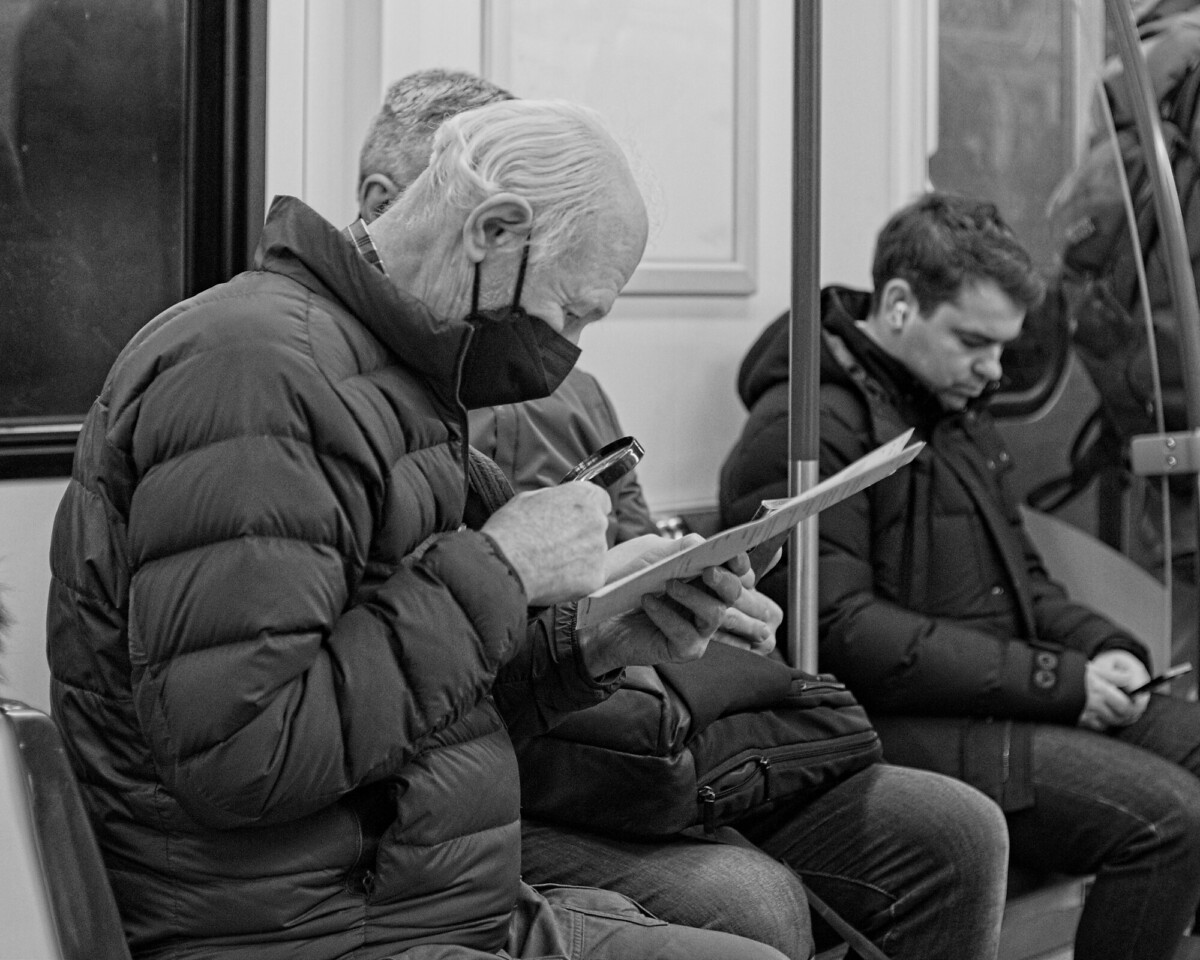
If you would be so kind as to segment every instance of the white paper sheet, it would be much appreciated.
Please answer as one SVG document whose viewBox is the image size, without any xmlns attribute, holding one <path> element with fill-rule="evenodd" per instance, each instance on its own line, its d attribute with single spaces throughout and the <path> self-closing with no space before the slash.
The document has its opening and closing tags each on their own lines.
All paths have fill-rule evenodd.
<svg viewBox="0 0 1200 960">
<path fill-rule="evenodd" d="M 796 497 L 763 502 L 767 515 L 721 532 L 695 546 L 672 555 L 644 569 L 607 585 L 578 601 L 576 627 L 583 628 L 617 615 L 640 607 L 642 595 L 663 593 L 669 580 L 695 578 L 707 567 L 720 565 L 761 543 L 786 531 L 829 506 L 858 492 L 910 462 L 924 445 L 920 442 L 909 444 L 912 432 L 908 430 Z"/>
</svg>

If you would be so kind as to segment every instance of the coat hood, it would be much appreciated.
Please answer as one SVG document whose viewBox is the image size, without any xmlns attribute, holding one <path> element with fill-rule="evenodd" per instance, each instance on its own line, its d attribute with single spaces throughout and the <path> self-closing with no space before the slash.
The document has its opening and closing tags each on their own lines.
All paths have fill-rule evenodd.
<svg viewBox="0 0 1200 960">
<path fill-rule="evenodd" d="M 748 351 L 740 366 L 737 381 L 738 394 L 745 406 L 750 410 L 766 391 L 780 383 L 786 383 L 789 377 L 790 347 L 789 311 L 785 311 L 765 328 Z M 827 325 L 832 317 L 840 317 L 849 322 L 867 317 L 871 295 L 865 291 L 830 286 L 822 290 L 820 298 L 822 325 Z M 822 379 L 840 369 L 828 350 L 822 345 L 821 370 Z"/>
</svg>

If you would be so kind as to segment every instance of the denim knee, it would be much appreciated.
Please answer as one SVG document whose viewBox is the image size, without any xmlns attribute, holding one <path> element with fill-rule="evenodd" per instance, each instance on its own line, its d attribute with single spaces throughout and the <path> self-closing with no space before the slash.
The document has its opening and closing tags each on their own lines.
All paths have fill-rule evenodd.
<svg viewBox="0 0 1200 960">
<path fill-rule="evenodd" d="M 686 913 L 691 923 L 736 934 L 774 947 L 790 958 L 809 957 L 813 944 L 808 904 L 802 881 L 790 868 L 764 852 L 738 844 L 746 842 L 738 837 L 736 843 L 718 843 L 705 868 L 688 874 L 686 892 L 679 891 L 693 906 Z M 729 836 L 735 836 L 730 828 L 725 828 Z"/>
<path fill-rule="evenodd" d="M 939 774 L 907 768 L 893 768 L 894 772 L 887 784 L 891 796 L 887 813 L 892 822 L 891 831 L 925 850 L 933 868 L 945 868 L 944 881 L 952 887 L 965 882 L 1001 888 L 1006 880 L 1009 849 L 1009 841 L 1005 817 L 998 805 L 980 791 L 961 781 Z"/>
<path fill-rule="evenodd" d="M 1165 782 L 1157 780 L 1154 785 L 1159 794 L 1159 810 L 1153 822 L 1147 824 L 1148 831 L 1141 842 L 1135 841 L 1133 846 L 1151 845 L 1159 851 L 1158 855 L 1165 856 L 1190 864 L 1192 874 L 1200 886 L 1200 782 L 1190 777 L 1185 781 Z"/>
</svg>

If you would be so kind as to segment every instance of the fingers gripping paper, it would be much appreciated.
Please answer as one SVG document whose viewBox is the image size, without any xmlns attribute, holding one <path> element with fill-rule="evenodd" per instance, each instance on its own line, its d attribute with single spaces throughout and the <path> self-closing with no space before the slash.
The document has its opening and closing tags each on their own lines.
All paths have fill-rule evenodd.
<svg viewBox="0 0 1200 960">
<path fill-rule="evenodd" d="M 920 442 L 909 444 L 912 433 L 910 429 L 796 497 L 778 500 L 764 501 L 760 517 L 717 534 L 701 543 L 666 558 L 633 574 L 611 583 L 580 600 L 577 607 L 576 626 L 580 629 L 640 607 L 642 596 L 664 592 L 669 580 L 696 578 L 706 567 L 722 565 L 737 555 L 787 533 L 801 521 L 858 492 L 910 462 L 924 445 Z"/>
</svg>

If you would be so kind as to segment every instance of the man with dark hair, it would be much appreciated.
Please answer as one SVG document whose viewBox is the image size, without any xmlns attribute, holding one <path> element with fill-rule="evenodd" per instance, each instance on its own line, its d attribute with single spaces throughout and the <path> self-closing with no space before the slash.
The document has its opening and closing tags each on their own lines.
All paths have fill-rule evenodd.
<svg viewBox="0 0 1200 960">
<path fill-rule="evenodd" d="M 1148 678 L 1148 653 L 1139 641 L 1100 615 L 1070 600 L 1043 570 L 1004 484 L 1011 462 L 986 408 L 987 394 L 1001 375 L 1001 350 L 1015 339 L 1044 288 L 1027 255 L 992 205 L 932 192 L 896 213 L 879 234 L 873 266 L 873 293 L 830 287 L 821 296 L 820 470 L 825 477 L 910 427 L 926 446 L 909 467 L 823 512 L 819 522 L 820 664 L 849 685 L 872 714 L 890 761 L 951 774 L 987 792 L 1006 812 L 1013 863 L 1045 871 L 1097 875 L 1076 934 L 1075 960 L 1170 958 L 1200 896 L 1200 705 L 1134 690 Z M 751 417 L 722 470 L 721 497 L 724 521 L 738 523 L 760 499 L 787 491 L 787 315 L 765 330 L 742 363 L 738 386 Z"/>
</svg>

